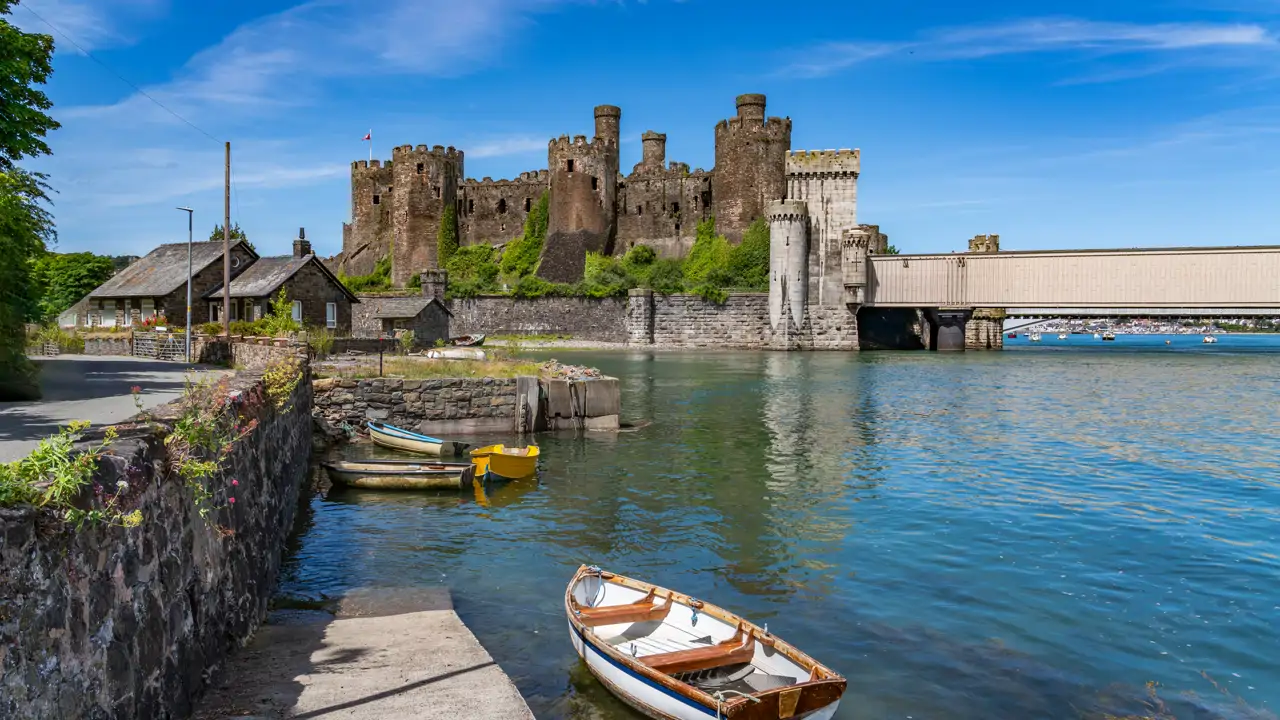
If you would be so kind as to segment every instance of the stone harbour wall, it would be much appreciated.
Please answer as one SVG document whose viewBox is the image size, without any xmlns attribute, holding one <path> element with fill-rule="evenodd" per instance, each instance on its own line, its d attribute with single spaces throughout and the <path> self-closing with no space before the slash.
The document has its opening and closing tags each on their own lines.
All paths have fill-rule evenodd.
<svg viewBox="0 0 1280 720">
<path fill-rule="evenodd" d="M 517 380 L 513 378 L 464 378 L 417 380 L 392 378 L 354 379 L 342 378 L 327 378 L 314 381 L 316 414 L 338 428 L 345 424 L 353 428 L 362 427 L 366 421 L 373 420 L 428 434 L 510 431 L 515 429 L 517 409 Z"/>
<path fill-rule="evenodd" d="M 123 481 L 122 506 L 142 512 L 142 524 L 131 529 L 105 523 L 71 527 L 53 511 L 24 507 L 0 511 L 0 717 L 20 719 L 87 718 L 180 718 L 189 715 L 193 703 L 230 650 L 249 637 L 264 618 L 277 579 L 284 541 L 292 526 L 301 483 L 307 474 L 312 437 L 312 394 L 304 355 L 300 379 L 285 411 L 266 398 L 261 374 L 242 371 L 229 382 L 237 406 L 260 423 L 233 447 L 226 470 L 203 482 L 214 495 L 215 508 L 206 521 L 186 484 L 168 469 L 169 455 L 162 438 L 177 410 L 172 404 L 152 411 L 160 428 L 139 423 L 119 426 L 121 433 L 95 473 L 94 484 L 114 490 Z M 86 509 L 99 502 L 91 489 L 77 503 Z"/>
<path fill-rule="evenodd" d="M 530 299 L 490 296 L 450 301 L 453 314 L 450 332 L 454 335 L 472 334 L 531 335 L 567 335 L 577 339 L 622 343 L 627 341 L 625 322 L 627 311 L 627 298 L 584 298 L 546 297 Z"/>
<path fill-rule="evenodd" d="M 774 338 L 769 324 L 768 295 L 761 293 L 734 293 L 721 305 L 694 295 L 665 295 L 634 290 L 628 299 L 629 305 L 625 314 L 625 334 L 632 344 L 674 348 L 699 348 L 710 347 L 755 349 L 769 347 Z"/>
<path fill-rule="evenodd" d="M 966 349 L 981 350 L 989 349 L 1002 350 L 1004 337 L 1003 327 L 1004 323 L 1003 310 L 998 313 L 987 310 L 977 310 L 966 324 L 965 333 L 965 343 Z"/>
</svg>

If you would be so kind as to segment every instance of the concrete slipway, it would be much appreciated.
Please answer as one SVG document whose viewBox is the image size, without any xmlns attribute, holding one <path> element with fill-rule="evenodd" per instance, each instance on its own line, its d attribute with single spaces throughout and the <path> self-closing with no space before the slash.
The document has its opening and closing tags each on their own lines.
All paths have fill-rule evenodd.
<svg viewBox="0 0 1280 720">
<path fill-rule="evenodd" d="M 336 602 L 336 613 L 307 610 L 276 610 L 247 646 L 233 655 L 194 714 L 198 720 L 222 720 L 226 718 L 333 718 L 381 720 L 453 718 L 516 720 L 534 717 L 516 688 L 454 612 L 449 591 L 441 588 L 356 591 Z"/>
</svg>

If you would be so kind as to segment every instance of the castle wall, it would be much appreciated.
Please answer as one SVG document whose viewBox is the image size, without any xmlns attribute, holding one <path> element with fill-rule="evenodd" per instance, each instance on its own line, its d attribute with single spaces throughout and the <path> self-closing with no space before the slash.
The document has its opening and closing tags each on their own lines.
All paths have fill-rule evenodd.
<svg viewBox="0 0 1280 720">
<path fill-rule="evenodd" d="M 621 184 L 618 191 L 616 253 L 622 253 L 636 244 L 650 245 L 661 257 L 676 258 L 687 255 L 695 239 L 697 223 L 710 215 L 711 177 L 704 171 L 689 172 L 687 164 L 672 162 L 669 169 L 644 168 L 643 173 L 639 168 Z"/>
<path fill-rule="evenodd" d="M 395 203 L 391 162 L 383 164 L 380 160 L 353 162 L 351 174 L 351 224 L 344 225 L 343 249 L 334 269 L 340 269 L 350 275 L 366 275 L 373 271 L 375 263 L 390 252 L 393 234 L 392 216 Z"/>
<path fill-rule="evenodd" d="M 582 278 L 586 252 L 612 253 L 616 229 L 615 205 L 617 200 L 618 148 L 614 139 L 597 137 L 589 143 L 583 135 L 571 139 L 563 136 L 549 143 L 548 160 L 551 182 L 550 214 L 547 235 L 538 272 L 539 276 L 552 282 L 574 282 Z"/>
<path fill-rule="evenodd" d="M 550 173 L 546 170 L 521 173 L 518 179 L 495 181 L 487 177 L 480 181 L 468 178 L 461 186 L 458 195 L 460 244 L 469 245 L 482 243 L 497 244 L 506 242 L 520 235 L 529 212 L 549 186 Z"/>
<path fill-rule="evenodd" d="M 765 118 L 765 96 L 753 94 L 738 96 L 738 113 L 736 117 L 720 121 L 715 128 L 715 166 L 713 180 L 713 208 L 718 230 L 736 245 L 751 222 L 764 215 L 765 205 L 770 201 L 784 198 L 786 190 L 786 158 L 791 142 L 791 119 Z"/>
<path fill-rule="evenodd" d="M 860 152 L 856 150 L 800 151 L 788 153 L 786 160 L 786 198 L 807 202 L 810 217 L 809 288 L 809 304 L 843 303 L 843 287 L 841 265 L 841 238 L 843 231 L 857 226 L 857 182 L 860 170 Z"/>
<path fill-rule="evenodd" d="M 463 153 L 452 148 L 404 145 L 393 149 L 392 171 L 396 197 L 393 209 L 392 282 L 397 286 L 404 287 L 411 276 L 423 270 L 438 268 L 438 235 L 445 208 L 456 204 L 460 177 L 463 167 Z"/>
<path fill-rule="evenodd" d="M 483 296 L 478 298 L 456 299 L 449 303 L 452 313 L 451 330 L 452 334 L 562 335 L 581 340 L 616 342 L 626 342 L 625 318 L 626 300 L 622 298 L 598 298 L 546 297 L 531 299 L 520 299 L 503 296 Z"/>
</svg>

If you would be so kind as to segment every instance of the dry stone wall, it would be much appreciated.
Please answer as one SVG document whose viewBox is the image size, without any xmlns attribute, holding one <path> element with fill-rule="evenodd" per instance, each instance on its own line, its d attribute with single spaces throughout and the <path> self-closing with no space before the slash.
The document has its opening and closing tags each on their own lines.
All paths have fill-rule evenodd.
<svg viewBox="0 0 1280 720">
<path fill-rule="evenodd" d="M 515 428 L 517 398 L 516 379 L 470 378 L 415 380 L 392 378 L 359 379 L 329 378 L 316 381 L 316 413 L 335 426 L 361 427 L 370 419 L 425 433 L 510 431 Z"/>
<path fill-rule="evenodd" d="M 531 299 L 492 296 L 457 300 L 451 302 L 452 317 L 451 332 L 455 334 L 567 335 L 577 339 L 612 342 L 624 342 L 628 339 L 625 324 L 627 300 L 623 298 L 575 298 L 547 297 Z"/>
<path fill-rule="evenodd" d="M 93 477 L 96 486 L 114 489 L 123 481 L 126 507 L 140 509 L 144 522 L 134 529 L 102 524 L 73 529 L 51 512 L 31 507 L 0 510 L 0 717 L 20 719 L 87 718 L 185 718 L 210 677 L 232 648 L 249 637 L 264 617 L 277 578 L 284 541 L 293 524 L 300 485 L 307 473 L 312 438 L 311 389 L 303 364 L 304 379 L 296 386 L 287 410 L 280 411 L 264 396 L 261 375 L 240 372 L 231 383 L 237 402 L 260 421 L 255 429 L 234 445 L 227 470 L 206 483 L 220 508 L 202 520 L 189 488 L 167 470 L 168 451 L 160 431 L 142 425 L 126 426 Z M 92 489 L 78 503 L 87 508 L 98 502 Z M 172 405 L 152 411 L 161 418 L 170 416 Z M 235 504 L 227 502 L 233 477 Z"/>
</svg>

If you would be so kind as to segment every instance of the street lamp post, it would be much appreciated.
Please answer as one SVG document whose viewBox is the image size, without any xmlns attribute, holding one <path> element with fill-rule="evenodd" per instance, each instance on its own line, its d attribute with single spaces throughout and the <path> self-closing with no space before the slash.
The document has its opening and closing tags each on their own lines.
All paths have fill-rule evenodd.
<svg viewBox="0 0 1280 720">
<path fill-rule="evenodd" d="M 186 303 L 186 328 L 185 332 L 186 354 L 186 362 L 191 364 L 191 337 L 192 329 L 191 325 L 192 309 L 192 243 L 193 221 L 193 209 L 185 207 L 180 207 L 176 209 L 188 212 L 188 262 L 186 290 L 187 294 Z"/>
</svg>

